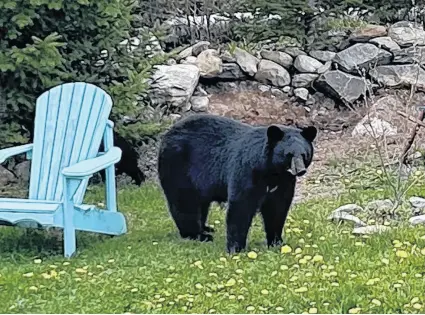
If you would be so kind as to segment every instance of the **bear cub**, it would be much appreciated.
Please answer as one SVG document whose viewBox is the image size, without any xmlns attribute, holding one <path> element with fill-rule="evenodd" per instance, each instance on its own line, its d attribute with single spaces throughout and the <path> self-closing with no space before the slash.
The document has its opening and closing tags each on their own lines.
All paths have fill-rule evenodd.
<svg viewBox="0 0 425 315">
<path fill-rule="evenodd" d="M 313 158 L 313 141 L 318 133 L 314 126 L 295 128 L 280 125 L 260 126 L 253 126 L 220 116 L 204 114 L 197 114 L 184 118 L 173 125 L 164 135 L 159 149 L 158 166 L 159 180 L 168 203 L 169 211 L 180 233 L 181 237 L 201 241 L 213 241 L 212 229 L 206 225 L 209 209 L 211 202 L 228 202 L 228 210 L 226 216 L 227 240 L 227 251 L 233 254 L 246 248 L 247 236 L 253 218 L 258 210 L 262 215 L 268 247 L 282 244 L 282 231 L 294 194 L 296 178 L 305 174 Z"/>
</svg>

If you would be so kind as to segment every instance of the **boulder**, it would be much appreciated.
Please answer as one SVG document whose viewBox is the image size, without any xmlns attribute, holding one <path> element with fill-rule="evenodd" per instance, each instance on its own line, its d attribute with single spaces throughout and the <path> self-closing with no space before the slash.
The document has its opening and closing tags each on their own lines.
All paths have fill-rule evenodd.
<svg viewBox="0 0 425 315">
<path fill-rule="evenodd" d="M 15 183 L 17 180 L 14 174 L 10 171 L 4 167 L 0 165 L 0 187 L 6 186 L 10 184 Z"/>
<path fill-rule="evenodd" d="M 397 134 L 397 129 L 388 122 L 384 120 L 374 117 L 371 118 L 367 117 L 367 120 L 362 122 L 357 125 L 352 132 L 352 137 L 359 136 L 369 136 L 378 138 L 384 136 L 393 136 Z"/>
<path fill-rule="evenodd" d="M 222 61 L 219 57 L 219 55 L 217 51 L 213 49 L 208 49 L 203 51 L 198 55 L 196 63 L 198 67 L 200 72 L 200 76 L 204 78 L 212 78 L 217 76 L 223 71 L 222 66 Z"/>
<path fill-rule="evenodd" d="M 151 81 L 149 93 L 149 96 L 153 105 L 161 106 L 166 105 L 182 108 L 186 107 L 199 81 L 200 73 L 198 67 L 191 65 L 184 65 L 180 64 L 171 66 L 161 65 L 155 67 L 156 69 L 150 80 Z"/>
<path fill-rule="evenodd" d="M 317 69 L 317 73 L 320 74 L 322 74 L 330 70 L 331 70 L 332 65 L 332 61 L 327 61 L 324 65 Z"/>
<path fill-rule="evenodd" d="M 206 41 L 200 41 L 192 46 L 192 54 L 193 56 L 197 56 L 202 52 L 208 49 L 210 45 L 210 42 Z"/>
<path fill-rule="evenodd" d="M 295 47 L 289 47 L 284 50 L 287 54 L 288 54 L 294 58 L 301 55 L 307 55 L 306 52 L 305 52 L 299 48 Z"/>
<path fill-rule="evenodd" d="M 288 68 L 292 66 L 293 62 L 293 58 L 288 54 L 284 52 L 263 50 L 261 53 L 262 58 L 272 61 L 288 69 Z"/>
<path fill-rule="evenodd" d="M 263 59 L 258 65 L 258 70 L 255 76 L 255 79 L 260 82 L 266 84 L 270 84 L 277 87 L 282 87 L 290 84 L 291 78 L 287 70 L 278 64 L 274 62 L 267 60 Z"/>
<path fill-rule="evenodd" d="M 348 204 L 341 206 L 334 210 L 333 213 L 344 212 L 350 214 L 354 214 L 359 212 L 363 212 L 364 210 L 363 208 L 355 204 Z"/>
<path fill-rule="evenodd" d="M 411 197 L 409 200 L 410 204 L 415 208 L 425 208 L 425 198 L 417 197 Z"/>
<path fill-rule="evenodd" d="M 223 63 L 222 66 L 222 72 L 217 75 L 216 77 L 222 79 L 240 80 L 247 79 L 247 75 L 243 72 L 239 65 L 235 63 Z"/>
<path fill-rule="evenodd" d="M 409 87 L 415 85 L 417 89 L 421 91 L 425 91 L 425 70 L 418 65 L 407 64 L 409 65 L 393 65 L 379 66 L 375 68 L 370 70 L 369 73 L 373 79 L 379 83 L 388 87 Z"/>
<path fill-rule="evenodd" d="M 322 62 L 325 62 L 332 61 L 336 55 L 336 53 L 335 52 L 319 50 L 311 50 L 309 54 L 310 56 Z"/>
<path fill-rule="evenodd" d="M 414 64 L 414 63 L 418 64 L 425 65 L 425 47 L 422 47 L 418 46 L 416 47 L 410 47 L 393 51 L 394 56 L 393 61 L 393 63 L 409 64 Z"/>
<path fill-rule="evenodd" d="M 373 38 L 385 36 L 387 35 L 387 30 L 385 26 L 368 24 L 367 26 L 361 27 L 356 30 L 349 36 L 349 40 L 352 42 L 366 42 Z"/>
<path fill-rule="evenodd" d="M 192 96 L 190 100 L 191 105 L 191 109 L 196 112 L 207 112 L 208 110 L 209 102 L 209 98 L 206 96 Z"/>
<path fill-rule="evenodd" d="M 189 56 L 187 57 L 179 63 L 182 63 L 180 64 L 196 65 L 197 63 L 197 57 L 191 56 Z"/>
<path fill-rule="evenodd" d="M 406 21 L 402 21 L 394 24 L 389 28 L 388 35 L 390 37 L 399 45 L 402 47 L 405 47 L 415 45 L 425 45 L 425 31 L 412 23 Z"/>
<path fill-rule="evenodd" d="M 345 221 L 352 222 L 356 225 L 355 226 L 361 227 L 366 226 L 366 222 L 365 224 L 362 220 L 355 216 L 351 214 L 344 212 L 338 212 L 334 211 L 328 216 L 328 220 L 336 222 L 340 222 Z"/>
<path fill-rule="evenodd" d="M 14 173 L 16 174 L 18 181 L 25 183 L 28 183 L 30 178 L 30 171 L 31 161 L 27 160 L 17 164 L 14 168 Z"/>
<path fill-rule="evenodd" d="M 397 50 L 401 48 L 400 47 L 392 38 L 388 36 L 383 36 L 385 37 L 379 37 L 371 39 L 369 42 L 374 44 L 383 49 L 385 49 L 391 51 Z"/>
<path fill-rule="evenodd" d="M 334 60 L 344 71 L 350 72 L 357 73 L 357 68 L 368 68 L 371 64 L 375 65 L 379 65 L 386 64 L 391 62 L 392 54 L 385 50 L 381 49 L 374 45 L 369 43 L 360 43 L 352 46 L 340 52 L 335 56 Z"/>
<path fill-rule="evenodd" d="M 257 67 L 260 60 L 244 50 L 236 47 L 233 54 L 237 64 L 239 65 L 244 72 L 251 76 L 254 76 L 257 72 Z"/>
<path fill-rule="evenodd" d="M 300 74 L 295 74 L 292 79 L 292 86 L 296 88 L 305 87 L 310 86 L 312 82 L 313 82 L 317 79 L 319 75 L 318 74 L 306 73 L 302 73 Z"/>
<path fill-rule="evenodd" d="M 299 56 L 295 58 L 294 65 L 294 66 L 299 72 L 304 73 L 316 73 L 319 68 L 323 66 L 323 64 L 317 60 L 309 56 L 305 55 L 299 55 Z"/>
<path fill-rule="evenodd" d="M 415 216 L 410 218 L 409 221 L 410 224 L 413 225 L 425 224 L 425 215 L 418 215 L 420 216 Z"/>
<path fill-rule="evenodd" d="M 350 103 L 356 100 L 366 93 L 366 84 L 362 78 L 354 76 L 350 74 L 337 70 L 331 70 L 321 75 L 315 82 L 318 89 L 330 94 L 335 97 Z"/>
<path fill-rule="evenodd" d="M 370 225 L 372 226 L 357 227 L 353 229 L 352 233 L 355 234 L 362 235 L 366 235 L 379 234 L 387 231 L 391 229 L 390 228 L 386 226 L 380 225 Z"/>
<path fill-rule="evenodd" d="M 191 46 L 189 47 L 188 47 L 184 49 L 180 52 L 177 54 L 176 59 L 178 61 L 185 59 L 190 56 L 192 56 L 192 51 L 193 47 Z"/>
<path fill-rule="evenodd" d="M 294 95 L 299 99 L 303 101 L 307 101 L 309 97 L 309 92 L 306 88 L 300 87 L 302 88 L 298 88 L 294 89 Z"/>
</svg>

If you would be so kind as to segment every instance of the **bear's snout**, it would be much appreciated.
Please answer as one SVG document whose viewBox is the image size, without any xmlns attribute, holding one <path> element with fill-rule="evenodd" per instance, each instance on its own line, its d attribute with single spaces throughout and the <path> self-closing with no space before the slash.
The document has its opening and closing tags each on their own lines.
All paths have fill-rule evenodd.
<svg viewBox="0 0 425 315">
<path fill-rule="evenodd" d="M 298 176 L 298 177 L 302 176 L 307 173 L 303 159 L 299 157 L 293 157 L 291 161 L 291 166 L 288 170 L 288 172 L 292 174 L 294 176 Z"/>
</svg>

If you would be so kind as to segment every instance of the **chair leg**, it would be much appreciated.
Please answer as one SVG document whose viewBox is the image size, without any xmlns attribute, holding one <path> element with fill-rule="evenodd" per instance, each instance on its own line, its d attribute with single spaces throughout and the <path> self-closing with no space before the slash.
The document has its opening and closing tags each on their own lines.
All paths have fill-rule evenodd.
<svg viewBox="0 0 425 315">
<path fill-rule="evenodd" d="M 64 223 L 63 221 L 64 231 L 64 256 L 69 259 L 76 251 L 76 231 L 74 221 L 74 206 L 73 197 L 78 187 L 79 181 L 64 178 L 64 204 L 63 215 Z"/>
</svg>

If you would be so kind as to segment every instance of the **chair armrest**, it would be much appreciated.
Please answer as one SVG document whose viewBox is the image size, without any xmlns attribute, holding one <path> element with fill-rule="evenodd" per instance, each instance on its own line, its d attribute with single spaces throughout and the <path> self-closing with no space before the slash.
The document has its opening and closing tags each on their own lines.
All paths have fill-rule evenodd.
<svg viewBox="0 0 425 315">
<path fill-rule="evenodd" d="M 75 164 L 67 167 L 62 170 L 62 174 L 68 178 L 81 179 L 90 176 L 99 171 L 105 169 L 110 166 L 120 161 L 122 153 L 121 149 L 117 147 L 113 147 L 103 154 L 94 158 L 85 160 Z"/>
<path fill-rule="evenodd" d="M 16 147 L 12 147 L 0 150 L 0 164 L 4 163 L 6 159 L 24 153 L 31 151 L 32 151 L 33 147 L 33 144 L 27 144 L 25 145 L 18 146 Z"/>
</svg>

